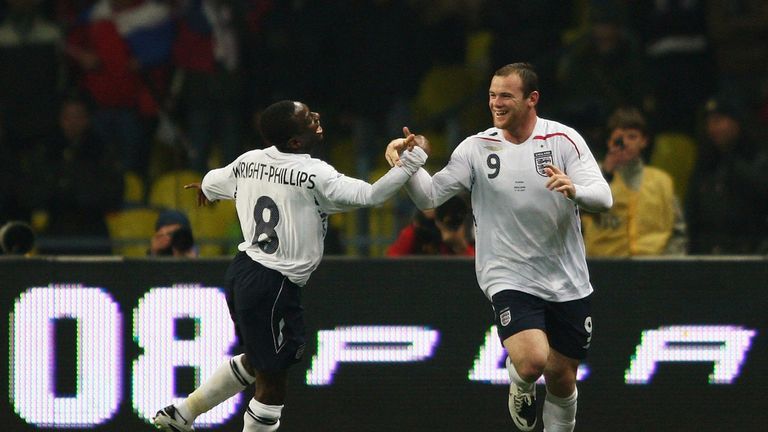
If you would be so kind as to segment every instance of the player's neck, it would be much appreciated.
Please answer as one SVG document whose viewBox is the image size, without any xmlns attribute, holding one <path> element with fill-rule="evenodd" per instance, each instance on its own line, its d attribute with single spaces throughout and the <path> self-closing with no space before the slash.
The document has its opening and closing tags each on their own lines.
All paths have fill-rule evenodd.
<svg viewBox="0 0 768 432">
<path fill-rule="evenodd" d="M 503 134 L 506 140 L 514 144 L 521 144 L 528 140 L 533 133 L 538 118 L 535 113 L 530 116 L 522 123 L 519 126 L 503 130 Z"/>
</svg>

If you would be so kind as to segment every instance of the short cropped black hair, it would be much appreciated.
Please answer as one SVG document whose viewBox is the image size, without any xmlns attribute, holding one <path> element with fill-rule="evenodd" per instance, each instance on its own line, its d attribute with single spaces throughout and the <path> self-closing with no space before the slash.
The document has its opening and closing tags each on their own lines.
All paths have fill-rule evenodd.
<svg viewBox="0 0 768 432">
<path fill-rule="evenodd" d="M 296 105 L 294 101 L 284 100 L 275 103 L 267 107 L 262 113 L 259 120 L 259 130 L 262 137 L 268 144 L 276 146 L 280 150 L 284 149 L 290 138 L 300 133 L 299 125 L 295 118 Z"/>
</svg>

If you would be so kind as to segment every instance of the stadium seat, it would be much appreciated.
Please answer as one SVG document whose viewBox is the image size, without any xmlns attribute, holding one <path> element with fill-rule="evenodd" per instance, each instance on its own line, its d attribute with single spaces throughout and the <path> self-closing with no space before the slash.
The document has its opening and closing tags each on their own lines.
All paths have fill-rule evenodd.
<svg viewBox="0 0 768 432">
<path fill-rule="evenodd" d="M 650 159 L 650 165 L 666 171 L 672 177 L 677 197 L 682 201 L 685 199 L 689 179 L 695 164 L 697 156 L 697 148 L 696 143 L 692 137 L 687 134 L 678 132 L 663 132 L 655 135 L 654 145 Z"/>
<path fill-rule="evenodd" d="M 463 65 L 446 65 L 434 67 L 428 71 L 420 83 L 418 91 L 412 102 L 412 108 L 416 122 L 415 132 L 423 134 L 429 138 L 432 145 L 432 157 L 441 160 L 446 160 L 461 137 L 462 112 L 466 104 L 471 100 L 474 90 L 472 71 Z"/>
<path fill-rule="evenodd" d="M 230 200 L 224 200 L 205 207 L 196 207 L 184 210 L 189 217 L 195 241 L 199 248 L 199 254 L 203 257 L 218 256 L 229 254 L 232 246 L 241 241 L 239 230 L 235 231 L 237 238 L 233 237 L 231 228 L 233 224 L 237 224 L 237 216 L 234 201 Z"/>
<path fill-rule="evenodd" d="M 191 170 L 176 170 L 165 173 L 159 176 L 150 184 L 148 204 L 152 207 L 163 208 L 171 208 L 186 211 L 195 208 L 197 204 L 195 191 L 189 190 L 183 190 L 185 184 L 200 182 L 203 178 L 198 172 Z"/>
<path fill-rule="evenodd" d="M 150 239 L 154 233 L 154 226 L 158 216 L 158 210 L 147 208 L 134 208 L 110 213 L 105 217 L 112 245 L 112 254 L 132 257 L 145 256 L 150 243 Z"/>
<path fill-rule="evenodd" d="M 192 170 L 176 170 L 161 175 L 151 184 L 149 194 L 149 205 L 154 208 L 162 209 L 167 208 L 179 210 L 185 213 L 189 218 L 193 234 L 201 256 L 218 256 L 229 253 L 232 244 L 241 240 L 232 238 L 230 226 L 238 221 L 233 201 L 224 200 L 205 207 L 197 207 L 196 191 L 182 189 L 185 184 L 200 182 L 202 178 L 200 174 Z"/>
<path fill-rule="evenodd" d="M 136 173 L 128 170 L 124 175 L 124 191 L 123 202 L 125 206 L 130 207 L 140 205 L 144 202 L 145 188 L 143 179 Z"/>
</svg>

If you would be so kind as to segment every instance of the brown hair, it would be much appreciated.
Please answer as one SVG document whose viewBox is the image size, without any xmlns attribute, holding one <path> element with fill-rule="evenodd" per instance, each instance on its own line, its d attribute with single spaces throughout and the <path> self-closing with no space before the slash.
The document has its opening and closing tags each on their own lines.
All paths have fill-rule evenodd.
<svg viewBox="0 0 768 432">
<path fill-rule="evenodd" d="M 534 91 L 538 91 L 538 77 L 532 64 L 521 62 L 506 65 L 496 70 L 493 76 L 505 77 L 515 73 L 521 79 L 522 83 L 523 96 L 527 97 Z"/>
<path fill-rule="evenodd" d="M 608 119 L 607 126 L 609 131 L 613 131 L 616 129 L 636 129 L 641 131 L 644 135 L 648 134 L 646 121 L 639 109 L 632 107 L 617 108 Z"/>
</svg>

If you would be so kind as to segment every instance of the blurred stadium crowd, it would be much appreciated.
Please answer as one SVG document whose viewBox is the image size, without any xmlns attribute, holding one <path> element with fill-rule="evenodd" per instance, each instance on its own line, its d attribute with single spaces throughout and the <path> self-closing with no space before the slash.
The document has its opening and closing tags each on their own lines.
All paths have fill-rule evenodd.
<svg viewBox="0 0 768 432">
<path fill-rule="evenodd" d="M 243 151 L 263 145 L 254 126 L 261 109 L 280 99 L 303 100 L 322 114 L 327 144 L 317 154 L 342 172 L 361 178 L 377 178 L 386 168 L 383 147 L 406 126 L 429 137 L 434 151 L 428 168 L 440 169 L 461 138 L 490 126 L 486 105 L 488 78 L 497 67 L 516 61 L 529 61 L 537 67 L 542 95 L 538 113 L 578 129 L 599 159 L 606 150 L 606 120 L 617 107 L 635 106 L 646 116 L 653 139 L 645 155 L 647 162 L 670 172 L 681 202 L 690 195 L 689 181 L 698 164 L 714 164 L 703 119 L 708 110 L 730 114 L 740 125 L 739 143 L 727 155 L 735 172 L 759 173 L 768 137 L 768 5 L 762 0 L 518 0 L 4 0 L 0 8 L 0 224 L 19 220 L 31 226 L 37 237 L 36 254 L 146 254 L 160 211 L 171 208 L 187 213 L 202 257 L 229 254 L 238 241 L 239 228 L 231 202 L 196 210 L 192 193 L 181 188 L 212 168 L 228 163 Z M 731 248 L 688 251 L 692 253 L 765 253 L 768 193 L 760 180 L 753 185 L 725 174 L 719 196 L 706 206 L 724 237 L 745 236 L 757 241 Z M 326 253 L 379 257 L 409 222 L 415 208 L 404 194 L 383 207 L 332 217 Z"/>
</svg>

